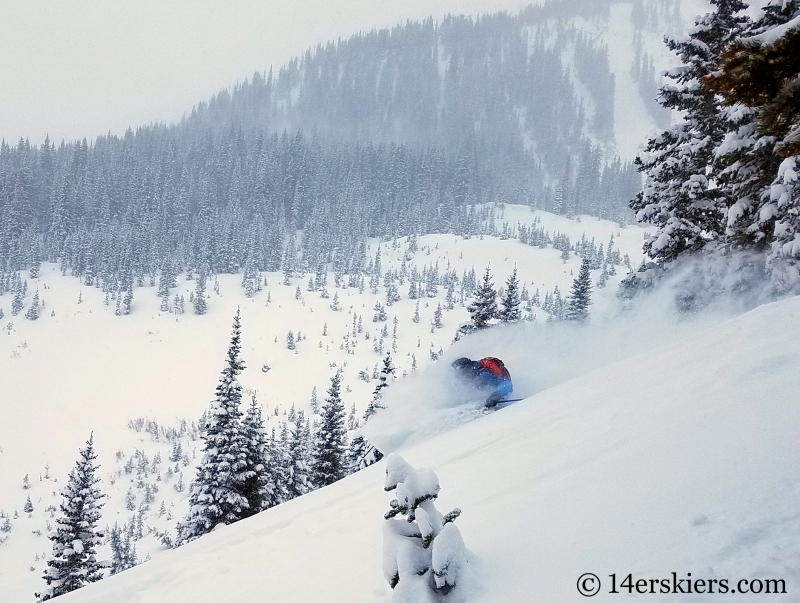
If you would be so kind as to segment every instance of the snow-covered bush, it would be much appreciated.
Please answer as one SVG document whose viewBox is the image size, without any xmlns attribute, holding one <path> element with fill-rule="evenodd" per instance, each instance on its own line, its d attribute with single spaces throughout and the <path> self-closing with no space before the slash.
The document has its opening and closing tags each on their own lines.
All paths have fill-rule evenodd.
<svg viewBox="0 0 800 603">
<path fill-rule="evenodd" d="M 472 581 L 469 566 L 469 553 L 465 546 L 459 530 L 453 523 L 462 511 L 457 508 L 443 516 L 434 505 L 440 490 L 439 477 L 429 469 L 415 469 L 396 453 L 387 456 L 385 491 L 395 491 L 395 497 L 390 503 L 390 509 L 385 515 L 383 561 L 384 576 L 393 589 L 393 603 L 425 603 L 444 600 L 464 601 L 469 588 L 462 586 Z"/>
</svg>

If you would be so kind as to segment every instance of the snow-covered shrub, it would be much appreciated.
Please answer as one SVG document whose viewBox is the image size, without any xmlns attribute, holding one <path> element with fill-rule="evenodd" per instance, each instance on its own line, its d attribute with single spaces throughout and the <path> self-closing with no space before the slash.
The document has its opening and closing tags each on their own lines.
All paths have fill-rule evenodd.
<svg viewBox="0 0 800 603">
<path fill-rule="evenodd" d="M 425 603 L 444 600 L 464 601 L 468 588 L 459 588 L 462 584 L 470 582 L 469 555 L 458 528 L 452 523 L 462 512 L 457 508 L 443 516 L 434 505 L 440 490 L 439 477 L 429 469 L 415 469 L 396 453 L 387 456 L 385 491 L 395 491 L 395 497 L 390 503 L 390 509 L 385 515 L 383 561 L 384 576 L 393 589 L 393 603 Z"/>
</svg>

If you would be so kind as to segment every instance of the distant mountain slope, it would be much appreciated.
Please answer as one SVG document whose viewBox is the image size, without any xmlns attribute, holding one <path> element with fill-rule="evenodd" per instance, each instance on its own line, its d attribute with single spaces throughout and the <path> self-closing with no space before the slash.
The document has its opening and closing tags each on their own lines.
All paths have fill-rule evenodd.
<svg viewBox="0 0 800 603">
<path fill-rule="evenodd" d="M 216 272 L 272 270 L 305 261 L 309 269 L 335 261 L 337 271 L 360 270 L 359 248 L 365 236 L 391 237 L 436 232 L 479 233 L 476 205 L 492 202 L 525 204 L 568 216 L 584 213 L 626 223 L 634 219 L 628 205 L 642 181 L 632 164 L 615 156 L 622 147 L 629 158 L 650 128 L 666 117 L 654 109 L 656 29 L 671 31 L 679 18 L 678 3 L 558 0 L 527 9 L 516 16 L 448 17 L 440 25 L 428 20 L 321 46 L 281 69 L 276 76 L 260 75 L 200 106 L 178 126 L 151 125 L 117 136 L 35 149 L 25 141 L 0 147 L 0 288 L 8 289 L 9 274 L 45 258 L 63 262 L 73 274 L 100 276 L 104 287 L 131 289 L 169 264 Z M 302 259 L 297 257 L 290 232 L 304 230 Z"/>
<path fill-rule="evenodd" d="M 615 149 L 616 78 L 629 77 L 637 83 L 646 108 L 644 115 L 626 115 L 624 119 L 662 123 L 669 118 L 655 103 L 658 72 L 663 62 L 661 54 L 653 56 L 665 32 L 679 34 L 687 20 L 679 0 L 648 1 L 636 0 L 559 0 L 529 7 L 517 15 L 502 13 L 480 17 L 448 16 L 440 24 L 429 19 L 319 45 L 273 73 L 255 74 L 254 78 L 199 105 L 186 123 L 218 127 L 267 128 L 275 131 L 304 129 L 317 135 L 363 142 L 405 142 L 424 145 L 435 143 L 450 152 L 477 148 L 496 156 L 518 157 L 530 150 L 555 178 L 561 175 L 568 157 L 578 157 L 589 140 L 609 150 Z M 626 50 L 626 64 L 609 62 L 609 46 Z M 630 29 L 622 40 L 608 27 L 623 17 Z"/>
<path fill-rule="evenodd" d="M 708 580 L 727 581 L 728 594 L 702 595 L 705 601 L 730 601 L 730 589 L 746 588 L 740 580 L 784 579 L 787 594 L 800 590 L 796 569 L 800 551 L 800 521 L 796 506 L 800 482 L 800 408 L 795 402 L 800 380 L 800 298 L 768 305 L 674 344 L 569 381 L 489 416 L 402 451 L 411 464 L 433 468 L 441 478 L 441 508 L 461 507 L 458 523 L 467 545 L 476 555 L 484 589 L 469 595 L 469 603 L 577 601 L 576 582 L 586 572 L 594 572 L 604 584 L 597 601 L 614 601 L 609 574 L 617 574 L 617 589 L 629 572 L 637 579 L 671 581 L 673 571 L 680 580 Z M 382 462 L 333 485 L 223 529 L 153 561 L 63 597 L 63 603 L 184 603 L 254 600 L 341 603 L 390 601 L 390 591 L 381 574 L 381 526 L 390 496 L 383 492 Z M 658 581 L 653 601 L 685 600 L 680 595 L 664 594 Z"/>
</svg>

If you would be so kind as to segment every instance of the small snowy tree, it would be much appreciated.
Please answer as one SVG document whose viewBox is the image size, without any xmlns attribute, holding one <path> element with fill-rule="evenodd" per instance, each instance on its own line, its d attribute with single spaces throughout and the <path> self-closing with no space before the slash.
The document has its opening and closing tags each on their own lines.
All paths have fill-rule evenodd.
<svg viewBox="0 0 800 603">
<path fill-rule="evenodd" d="M 60 507 L 61 516 L 56 519 L 56 529 L 48 536 L 53 544 L 52 556 L 47 560 L 47 567 L 43 576 L 49 588 L 36 594 L 38 601 L 45 601 L 80 588 L 102 578 L 101 565 L 96 558 L 96 547 L 102 544 L 103 534 L 98 528 L 103 495 L 97 486 L 100 480 L 96 475 L 98 467 L 95 463 L 97 457 L 93 445 L 93 436 L 90 436 L 85 448 L 80 450 L 80 457 L 70 474 L 66 485 L 61 492 L 62 500 Z"/>
<path fill-rule="evenodd" d="M 565 313 L 565 320 L 574 321 L 585 321 L 589 315 L 588 308 L 591 303 L 591 297 L 592 287 L 590 273 L 590 263 L 588 258 L 584 258 L 582 262 L 580 271 L 578 276 L 573 282 L 572 289 L 569 296 Z"/>
<path fill-rule="evenodd" d="M 496 293 L 491 279 L 491 275 L 489 267 L 487 267 L 483 280 L 477 291 L 475 300 L 467 308 L 470 314 L 472 327 L 476 329 L 482 329 L 488 327 L 491 320 L 495 318 L 497 314 Z"/>
<path fill-rule="evenodd" d="M 13 297 L 11 305 L 11 312 L 12 316 L 17 316 L 24 306 L 24 291 L 21 286 L 17 286 L 13 292 Z"/>
<path fill-rule="evenodd" d="M 132 286 L 124 293 L 123 306 L 123 314 L 127 315 L 130 314 L 132 308 L 133 296 Z"/>
<path fill-rule="evenodd" d="M 136 566 L 138 562 L 135 544 L 131 536 L 130 530 L 125 526 L 121 529 L 116 523 L 109 531 L 108 543 L 112 551 L 111 568 L 111 575 L 116 574 Z M 164 504 L 162 500 L 162 508 Z"/>
<path fill-rule="evenodd" d="M 314 439 L 314 450 L 312 462 L 312 478 L 314 485 L 318 488 L 331 484 L 345 476 L 347 472 L 347 466 L 345 455 L 347 437 L 345 427 L 345 409 L 340 397 L 341 373 L 337 371 L 331 379 L 331 383 L 326 401 L 321 410 L 322 418 Z"/>
<path fill-rule="evenodd" d="M 395 497 L 390 503 L 390 510 L 384 515 L 383 534 L 383 570 L 385 578 L 393 590 L 393 601 L 398 603 L 410 601 L 432 601 L 434 592 L 446 599 L 455 588 L 472 578 L 469 566 L 469 553 L 465 546 L 459 530 L 453 523 L 462 512 L 457 508 L 443 516 L 434 505 L 440 490 L 439 478 L 430 469 L 415 469 L 396 453 L 387 456 L 385 491 L 395 491 Z"/>
<path fill-rule="evenodd" d="M 35 292 L 33 299 L 29 308 L 25 314 L 25 318 L 31 320 L 37 320 L 40 315 L 40 309 L 39 294 L 38 289 Z"/>
<path fill-rule="evenodd" d="M 207 310 L 206 291 L 206 274 L 205 270 L 201 270 L 198 276 L 192 301 L 194 312 L 199 315 L 205 314 Z"/>
<path fill-rule="evenodd" d="M 439 302 L 435 311 L 432 326 L 436 329 L 443 328 L 442 317 L 442 308 Z"/>
<path fill-rule="evenodd" d="M 503 296 L 501 302 L 502 307 L 498 314 L 498 318 L 504 322 L 516 322 L 521 320 L 519 284 L 517 277 L 517 270 L 516 267 L 506 283 L 506 288 Z"/>
</svg>

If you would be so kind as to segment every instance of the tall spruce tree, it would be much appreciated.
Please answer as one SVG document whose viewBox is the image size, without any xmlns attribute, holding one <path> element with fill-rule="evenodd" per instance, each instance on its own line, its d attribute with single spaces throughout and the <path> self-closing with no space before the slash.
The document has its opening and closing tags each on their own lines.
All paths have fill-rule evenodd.
<svg viewBox="0 0 800 603">
<path fill-rule="evenodd" d="M 294 427 L 291 431 L 288 448 L 288 468 L 286 488 L 289 498 L 295 498 L 304 494 L 311 489 L 311 485 L 309 476 L 310 472 L 307 461 L 309 452 L 308 435 L 304 411 L 300 410 L 297 415 Z"/>
<path fill-rule="evenodd" d="M 591 296 L 592 288 L 590 268 L 590 260 L 587 258 L 583 258 L 578 278 L 574 279 L 571 291 L 568 298 L 566 309 L 564 313 L 564 319 L 570 321 L 576 321 L 583 322 L 588 318 L 589 314 L 588 308 L 591 303 Z"/>
<path fill-rule="evenodd" d="M 512 274 L 508 279 L 506 283 L 506 288 L 503 296 L 501 300 L 501 306 L 498 316 L 502 322 L 516 322 L 521 320 L 522 316 L 520 308 L 520 304 L 519 283 L 517 277 L 517 270 L 515 266 Z"/>
<path fill-rule="evenodd" d="M 800 28 L 796 23 L 800 15 L 800 2 L 796 0 L 771 0 L 763 9 L 761 17 L 752 24 L 745 38 L 737 40 L 722 58 L 719 70 L 707 79 L 710 87 L 722 94 L 733 129 L 718 150 L 722 171 L 720 183 L 735 200 L 728 212 L 727 235 L 733 247 L 752 247 L 766 251 L 774 285 L 779 289 L 800 288 L 800 187 L 797 183 L 800 175 Z"/>
<path fill-rule="evenodd" d="M 248 474 L 247 444 L 241 420 L 242 415 L 240 409 L 242 388 L 236 377 L 246 368 L 240 356 L 241 348 L 241 335 L 240 314 L 237 308 L 225 365 L 216 391 L 216 395 L 206 416 L 206 427 L 202 437 L 204 441 L 204 456 L 198 466 L 195 479 L 191 486 L 188 514 L 178 525 L 177 545 L 183 544 L 213 530 L 217 525 L 234 523 L 252 512 L 244 492 L 244 487 Z"/>
<path fill-rule="evenodd" d="M 341 373 L 337 372 L 331 379 L 331 385 L 327 392 L 328 396 L 321 410 L 322 415 L 320 424 L 314 436 L 314 448 L 312 462 L 312 480 L 315 487 L 319 488 L 331 484 L 345 476 L 347 472 L 347 464 L 345 456 L 347 440 L 347 436 L 345 428 L 345 409 L 340 397 Z"/>
<path fill-rule="evenodd" d="M 278 504 L 274 498 L 275 488 L 274 478 L 270 469 L 270 460 L 268 452 L 268 442 L 262 418 L 262 408 L 257 404 L 256 396 L 252 395 L 250 405 L 243 419 L 242 432 L 244 437 L 246 466 L 243 473 L 244 480 L 241 487 L 241 492 L 248 502 L 248 507 L 243 516 L 250 516 Z"/>
<path fill-rule="evenodd" d="M 96 558 L 96 547 L 102 544 L 103 534 L 98 527 L 101 515 L 100 511 L 103 505 L 100 501 L 104 496 L 97 485 L 101 480 L 96 475 L 97 467 L 92 435 L 84 448 L 80 450 L 80 456 L 69 476 L 67 483 L 61 492 L 62 500 L 60 507 L 61 516 L 56 519 L 55 530 L 48 536 L 53 544 L 52 556 L 47 560 L 47 567 L 43 576 L 49 588 L 36 595 L 39 601 L 45 601 L 78 589 L 102 578 L 102 565 Z"/>
<path fill-rule="evenodd" d="M 644 252 L 659 264 L 672 261 L 681 254 L 702 249 L 710 240 L 719 239 L 725 232 L 724 219 L 727 203 L 725 190 L 711 184 L 716 175 L 713 171 L 715 149 L 722 141 L 728 126 L 723 118 L 714 92 L 704 81 L 715 70 L 720 53 L 741 31 L 746 19 L 742 14 L 745 4 L 740 0 L 709 0 L 716 10 L 698 19 L 687 38 L 667 41 L 667 47 L 679 57 L 681 65 L 667 72 L 667 77 L 673 81 L 660 89 L 660 104 L 668 109 L 681 112 L 683 116 L 679 123 L 649 140 L 645 151 L 636 158 L 636 166 L 646 177 L 645 187 L 630 204 L 639 221 L 654 225 L 657 229 L 644 242 Z"/>
<path fill-rule="evenodd" d="M 470 314 L 472 327 L 476 329 L 482 329 L 488 327 L 491 320 L 496 318 L 498 312 L 496 300 L 497 294 L 494 288 L 489 267 L 487 267 L 482 281 L 476 293 L 476 298 L 467 308 Z"/>
</svg>

